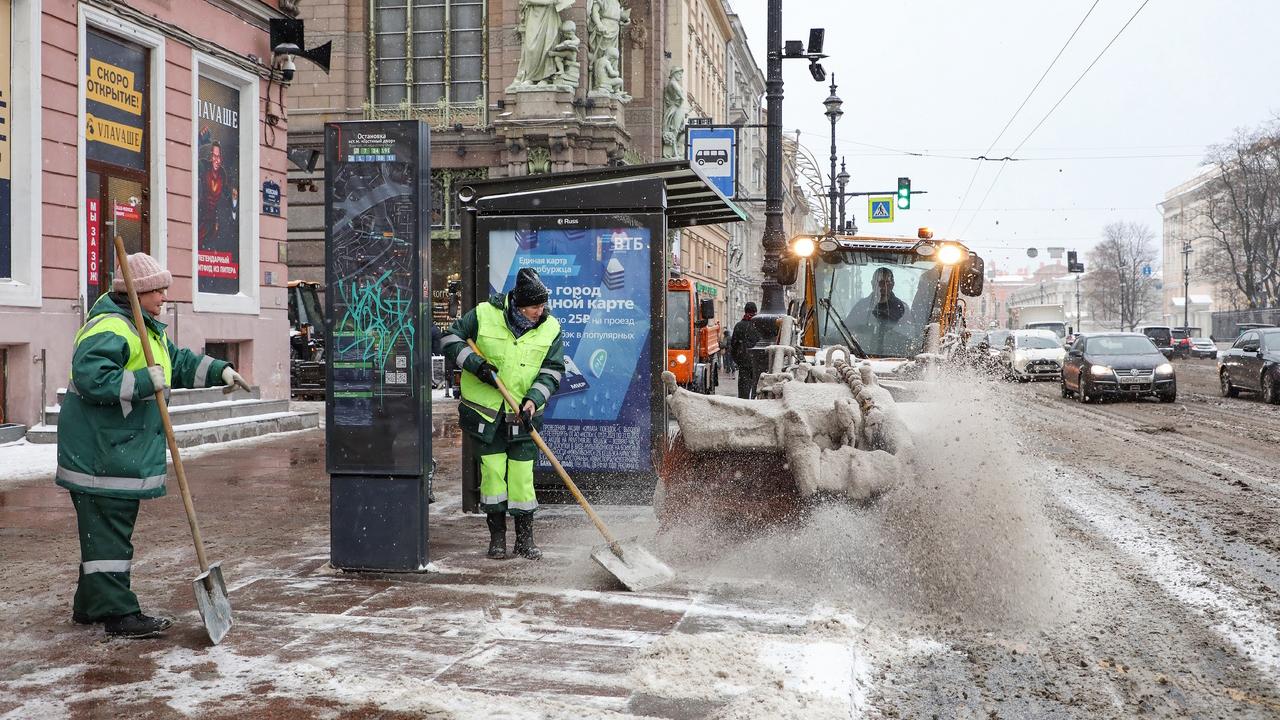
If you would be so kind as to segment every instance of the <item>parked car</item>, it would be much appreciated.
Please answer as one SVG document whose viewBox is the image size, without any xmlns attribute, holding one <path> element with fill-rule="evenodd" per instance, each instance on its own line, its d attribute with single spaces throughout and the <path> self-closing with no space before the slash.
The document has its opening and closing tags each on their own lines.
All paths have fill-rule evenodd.
<svg viewBox="0 0 1280 720">
<path fill-rule="evenodd" d="M 1218 350 L 1216 345 L 1211 339 L 1201 337 L 1199 338 L 1192 338 L 1191 343 L 1190 356 L 1198 358 L 1207 358 L 1212 359 L 1218 357 Z"/>
<path fill-rule="evenodd" d="M 1219 358 L 1218 367 L 1222 396 L 1235 397 L 1242 391 L 1258 392 L 1267 403 L 1280 404 L 1280 328 L 1248 330 L 1237 339 L 1232 348 L 1222 353 Z"/>
<path fill-rule="evenodd" d="M 1001 358 L 1005 344 L 1012 331 L 1007 329 L 993 329 L 988 331 L 987 335 L 988 351 L 991 356 L 997 360 Z"/>
<path fill-rule="evenodd" d="M 1093 399 L 1107 397 L 1136 397 L 1155 396 L 1162 402 L 1173 402 L 1176 398 L 1176 379 L 1173 367 L 1146 334 L 1119 332 L 1091 334 L 1081 338 L 1067 351 L 1060 377 L 1062 397 L 1074 397 L 1084 404 Z"/>
<path fill-rule="evenodd" d="M 1060 377 L 1065 351 L 1057 334 L 1051 330 L 1026 329 L 1013 331 L 1007 339 L 1002 357 L 1008 369 L 1010 377 L 1021 382 L 1044 379 L 1051 380 Z"/>
<path fill-rule="evenodd" d="M 1166 357 L 1172 357 L 1174 352 L 1172 327 L 1166 326 L 1148 326 L 1141 329 L 1141 333 L 1149 337 L 1162 354 Z"/>
</svg>

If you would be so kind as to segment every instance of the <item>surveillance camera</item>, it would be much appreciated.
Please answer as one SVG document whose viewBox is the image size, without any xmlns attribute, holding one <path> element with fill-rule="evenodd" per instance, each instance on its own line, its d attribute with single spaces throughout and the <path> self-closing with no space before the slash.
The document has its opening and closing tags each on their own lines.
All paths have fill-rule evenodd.
<svg viewBox="0 0 1280 720">
<path fill-rule="evenodd" d="M 281 43 L 273 48 L 273 54 L 276 66 L 280 69 L 283 83 L 291 83 L 296 69 L 293 56 L 301 52 L 299 46 L 293 43 Z"/>
</svg>

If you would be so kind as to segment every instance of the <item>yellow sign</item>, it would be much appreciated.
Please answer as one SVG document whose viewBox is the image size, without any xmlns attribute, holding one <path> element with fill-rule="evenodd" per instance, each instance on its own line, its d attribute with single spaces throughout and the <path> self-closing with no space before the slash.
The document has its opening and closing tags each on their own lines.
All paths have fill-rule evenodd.
<svg viewBox="0 0 1280 720">
<path fill-rule="evenodd" d="M 98 102 L 138 115 L 142 115 L 142 94 L 134 90 L 135 80 L 133 72 L 93 58 L 89 58 L 89 71 L 86 77 L 85 93 L 87 99 Z"/>
<path fill-rule="evenodd" d="M 107 120 L 90 115 L 86 115 L 86 139 L 91 142 L 99 142 L 111 145 L 134 152 L 141 152 L 142 146 L 142 129 Z"/>
<path fill-rule="evenodd" d="M 873 197 L 868 197 L 868 220 L 873 223 L 882 222 L 893 222 L 894 214 L 893 197 Z"/>
</svg>

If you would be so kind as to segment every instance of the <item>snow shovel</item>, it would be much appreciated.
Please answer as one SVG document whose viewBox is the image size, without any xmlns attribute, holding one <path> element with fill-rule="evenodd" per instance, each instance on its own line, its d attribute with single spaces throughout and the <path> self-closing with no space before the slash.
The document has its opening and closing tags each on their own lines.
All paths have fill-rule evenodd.
<svg viewBox="0 0 1280 720">
<path fill-rule="evenodd" d="M 660 560 L 634 542 L 625 543 L 615 539 L 603 521 L 596 513 L 536 430 L 531 427 L 529 431 L 534 442 L 546 456 L 557 474 L 607 542 L 607 544 L 594 549 L 590 557 L 626 586 L 629 590 L 638 592 L 665 584 L 674 578 L 674 572 Z M 518 411 L 520 406 L 509 392 L 501 379 L 495 376 L 497 388 L 508 405 Z M 468 340 L 468 344 L 474 353 L 484 358 L 473 340 Z"/>
<path fill-rule="evenodd" d="M 192 535 L 201 572 L 192 582 L 195 599 L 209 637 L 214 645 L 221 642 L 232 625 L 231 608 L 219 563 L 208 564 L 191 497 L 162 388 L 157 388 L 155 396 Z M 116 235 L 114 242 L 116 255 L 124 278 L 137 334 L 141 340 L 147 366 L 155 365 L 148 333 L 134 286 L 122 238 Z"/>
</svg>

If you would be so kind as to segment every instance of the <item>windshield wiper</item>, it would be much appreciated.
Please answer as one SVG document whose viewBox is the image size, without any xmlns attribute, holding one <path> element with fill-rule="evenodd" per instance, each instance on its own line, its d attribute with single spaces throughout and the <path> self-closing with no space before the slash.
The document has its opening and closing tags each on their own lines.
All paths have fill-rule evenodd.
<svg viewBox="0 0 1280 720">
<path fill-rule="evenodd" d="M 834 312 L 829 298 L 821 298 L 817 301 L 823 306 L 827 313 L 827 317 L 828 321 L 834 318 L 838 330 L 856 356 L 862 358 L 866 358 L 867 354 L 861 347 L 854 337 L 852 333 L 841 318 L 837 315 Z"/>
</svg>

